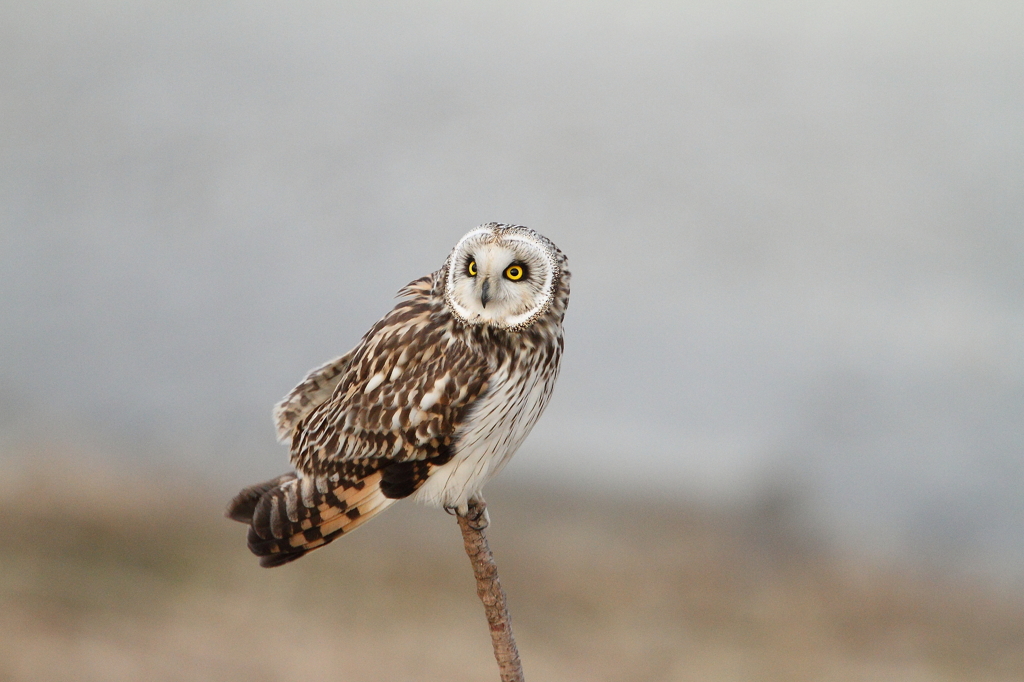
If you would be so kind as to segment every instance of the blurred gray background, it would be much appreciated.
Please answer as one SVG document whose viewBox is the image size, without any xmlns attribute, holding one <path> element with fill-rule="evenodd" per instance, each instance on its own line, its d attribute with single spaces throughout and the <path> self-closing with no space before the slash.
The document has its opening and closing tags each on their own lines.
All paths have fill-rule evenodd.
<svg viewBox="0 0 1024 682">
<path fill-rule="evenodd" d="M 776 493 L 796 496 L 807 521 L 840 541 L 885 555 L 926 557 L 972 571 L 1024 577 L 1024 4 L 1017 2 L 378 3 L 374 2 L 8 2 L 0 3 L 0 438 L 6 458 L 42 443 L 73 456 L 92 451 L 127 466 L 203 471 L 227 490 L 286 470 L 286 451 L 274 443 L 269 408 L 310 368 L 352 347 L 406 282 L 439 267 L 459 236 L 491 220 L 527 224 L 553 239 L 568 255 L 574 276 L 562 377 L 552 405 L 505 475 L 555 479 L 573 485 L 729 501 Z"/>
</svg>

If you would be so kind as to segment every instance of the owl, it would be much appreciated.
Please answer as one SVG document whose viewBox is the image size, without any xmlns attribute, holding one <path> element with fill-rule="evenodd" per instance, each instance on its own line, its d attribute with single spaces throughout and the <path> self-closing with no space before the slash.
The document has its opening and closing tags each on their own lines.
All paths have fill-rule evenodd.
<svg viewBox="0 0 1024 682">
<path fill-rule="evenodd" d="M 353 350 L 311 371 L 274 409 L 278 438 L 289 445 L 294 472 L 242 490 L 229 504 L 227 516 L 248 525 L 248 546 L 266 568 L 285 564 L 353 530 L 400 499 L 410 498 L 465 515 L 471 502 L 479 499 L 484 485 L 505 466 L 530 432 L 549 400 L 558 374 L 563 347 L 562 325 L 569 298 L 567 259 L 551 241 L 527 227 L 492 223 L 475 228 L 459 240 L 440 270 L 412 282 L 399 291 L 400 302 L 364 335 Z"/>
</svg>

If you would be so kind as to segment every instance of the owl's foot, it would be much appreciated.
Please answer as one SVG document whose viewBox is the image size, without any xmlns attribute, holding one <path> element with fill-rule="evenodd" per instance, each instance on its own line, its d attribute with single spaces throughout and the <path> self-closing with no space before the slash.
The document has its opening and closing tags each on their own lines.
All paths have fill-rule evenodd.
<svg viewBox="0 0 1024 682">
<path fill-rule="evenodd" d="M 462 504 L 452 507 L 444 507 L 447 512 L 466 519 L 470 527 L 479 531 L 489 527 L 489 516 L 486 507 L 486 503 L 482 497 L 477 496 Z"/>
</svg>

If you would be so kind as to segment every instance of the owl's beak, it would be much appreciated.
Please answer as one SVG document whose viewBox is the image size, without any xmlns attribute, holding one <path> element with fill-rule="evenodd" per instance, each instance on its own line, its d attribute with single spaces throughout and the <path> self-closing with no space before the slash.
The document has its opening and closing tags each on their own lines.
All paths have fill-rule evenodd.
<svg viewBox="0 0 1024 682">
<path fill-rule="evenodd" d="M 481 298 L 481 302 L 484 308 L 486 308 L 487 304 L 490 300 L 489 290 L 490 288 L 490 283 L 489 278 L 485 278 L 482 285 Z"/>
</svg>

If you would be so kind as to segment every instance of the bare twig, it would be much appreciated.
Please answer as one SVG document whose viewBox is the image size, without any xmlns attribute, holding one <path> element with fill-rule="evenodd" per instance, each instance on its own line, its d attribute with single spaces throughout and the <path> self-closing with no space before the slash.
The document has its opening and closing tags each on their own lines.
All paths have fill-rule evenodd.
<svg viewBox="0 0 1024 682">
<path fill-rule="evenodd" d="M 470 559 L 477 584 L 477 594 L 483 603 L 502 682 L 524 682 L 522 667 L 512 632 L 505 594 L 498 579 L 497 568 L 483 532 L 489 522 L 485 503 L 481 500 L 471 500 L 466 515 L 457 514 L 457 520 L 463 535 L 465 550 Z"/>
</svg>

